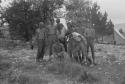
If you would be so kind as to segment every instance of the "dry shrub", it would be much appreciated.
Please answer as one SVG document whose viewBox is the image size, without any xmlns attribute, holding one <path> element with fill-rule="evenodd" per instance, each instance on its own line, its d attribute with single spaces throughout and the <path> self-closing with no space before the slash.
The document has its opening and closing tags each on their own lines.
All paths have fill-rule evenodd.
<svg viewBox="0 0 125 84">
<path fill-rule="evenodd" d="M 25 65 L 21 68 L 25 71 L 32 71 L 37 69 L 38 65 L 34 63 L 28 63 L 24 64 Z"/>
<path fill-rule="evenodd" d="M 31 78 L 23 74 L 18 75 L 18 76 L 14 74 L 10 74 L 12 75 L 14 75 L 10 77 L 8 81 L 9 83 L 10 84 L 29 84 L 30 79 Z"/>
<path fill-rule="evenodd" d="M 30 80 L 28 76 L 24 75 L 21 74 L 17 80 L 18 84 L 28 84 Z"/>
<path fill-rule="evenodd" d="M 125 78 L 124 76 L 122 80 L 124 80 L 120 83 L 122 84 L 125 84 Z"/>
<path fill-rule="evenodd" d="M 35 77 L 31 78 L 29 83 L 27 84 L 48 84 L 48 80 L 39 78 L 33 78 Z"/>
<path fill-rule="evenodd" d="M 48 84 L 48 81 L 45 79 L 43 79 L 38 76 L 35 75 L 37 74 L 24 73 L 20 70 L 17 69 L 17 70 L 12 71 L 11 76 L 10 74 L 9 81 L 8 79 L 9 84 Z"/>
<path fill-rule="evenodd" d="M 64 75 L 72 79 L 77 81 L 78 82 L 90 82 L 88 83 L 92 82 L 96 82 L 98 79 L 94 77 L 91 73 L 87 73 L 87 71 L 83 68 L 84 67 L 79 64 L 70 62 L 56 62 L 58 61 L 54 62 L 54 63 L 47 66 L 47 71 L 51 73 L 60 75 Z"/>
<path fill-rule="evenodd" d="M 8 70 L 11 66 L 11 63 L 7 62 L 1 62 L 0 65 L 0 70 L 4 71 Z"/>
<path fill-rule="evenodd" d="M 57 73 L 61 75 L 65 75 L 72 78 L 76 78 L 78 76 L 82 73 L 84 72 L 84 70 L 80 64 L 73 63 L 69 62 L 56 62 L 58 61 L 54 62 L 54 63 L 47 66 L 47 71 L 51 73 Z"/>
<path fill-rule="evenodd" d="M 82 74 L 81 73 L 81 77 L 80 75 L 77 81 L 79 82 L 82 82 L 93 83 L 98 81 L 98 79 L 91 74 L 89 73 L 84 72 L 86 73 Z"/>
<path fill-rule="evenodd" d="M 12 83 L 13 84 L 17 82 L 19 77 L 20 77 L 20 76 L 22 72 L 20 70 L 16 69 L 14 67 L 9 70 L 8 82 L 11 84 Z"/>
<path fill-rule="evenodd" d="M 110 63 L 114 63 L 117 59 L 115 55 L 111 53 L 108 53 L 107 56 L 106 60 Z"/>
</svg>

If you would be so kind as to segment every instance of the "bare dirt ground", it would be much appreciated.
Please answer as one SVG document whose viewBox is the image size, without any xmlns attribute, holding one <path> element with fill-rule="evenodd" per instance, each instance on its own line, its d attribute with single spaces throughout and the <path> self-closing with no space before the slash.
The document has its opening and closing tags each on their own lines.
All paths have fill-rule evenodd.
<svg viewBox="0 0 125 84">
<path fill-rule="evenodd" d="M 95 50 L 96 56 L 96 60 L 98 64 L 96 66 L 92 67 L 82 66 L 87 72 L 88 73 L 92 73 L 90 74 L 98 80 L 99 81 L 91 82 L 87 81 L 82 83 L 79 83 L 75 81 L 70 79 L 66 76 L 64 75 L 54 74 L 47 71 L 46 66 L 47 65 L 51 64 L 47 62 L 44 62 L 40 64 L 36 63 L 35 60 L 37 50 L 36 49 L 32 50 L 25 48 L 18 47 L 13 49 L 0 49 L 0 84 L 125 84 L 125 46 L 117 46 L 111 45 L 97 44 L 95 48 L 96 48 L 96 52 Z"/>
</svg>

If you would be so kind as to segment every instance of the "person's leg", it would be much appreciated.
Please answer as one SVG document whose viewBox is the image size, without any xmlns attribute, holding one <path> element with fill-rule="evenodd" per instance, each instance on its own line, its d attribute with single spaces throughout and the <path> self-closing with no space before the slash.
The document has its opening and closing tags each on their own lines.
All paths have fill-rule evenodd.
<svg viewBox="0 0 125 84">
<path fill-rule="evenodd" d="M 87 42 L 87 57 L 89 52 L 89 47 L 90 45 L 88 41 Z"/>
<path fill-rule="evenodd" d="M 90 46 L 92 55 L 93 63 L 94 65 L 95 63 L 95 55 L 94 50 L 94 46 L 93 41 Z"/>
<path fill-rule="evenodd" d="M 49 45 L 49 56 L 53 55 L 52 54 L 52 48 L 53 42 L 52 38 L 49 38 L 49 42 L 50 40 Z"/>
<path fill-rule="evenodd" d="M 52 54 L 52 47 L 54 43 L 55 43 L 57 38 L 56 39 L 56 35 L 54 35 L 50 37 L 51 41 L 50 39 L 50 53 L 49 51 L 50 55 L 49 53 L 50 57 Z"/>
<path fill-rule="evenodd" d="M 39 61 L 40 59 L 40 48 L 38 48 L 36 59 L 36 61 Z"/>
<path fill-rule="evenodd" d="M 45 52 L 45 40 L 42 40 L 42 44 L 41 42 L 42 46 L 41 50 L 40 54 L 41 52 L 40 59 L 42 59 L 43 60 Z"/>
<path fill-rule="evenodd" d="M 40 40 L 38 40 L 38 45 L 37 43 L 38 47 L 36 59 L 36 61 L 39 61 L 40 59 L 41 54 L 42 44 Z"/>
<path fill-rule="evenodd" d="M 61 38 L 60 40 L 59 38 L 60 44 L 61 42 L 64 46 L 66 53 L 67 51 L 67 44 L 65 38 Z"/>
<path fill-rule="evenodd" d="M 80 49 L 78 50 L 80 50 L 82 54 L 81 58 L 81 62 L 86 62 L 87 54 L 87 45 L 86 45 L 82 42 L 80 42 Z"/>
<path fill-rule="evenodd" d="M 67 51 L 67 45 L 66 38 L 64 38 L 64 46 L 66 53 Z"/>
<path fill-rule="evenodd" d="M 87 41 L 87 52 L 86 61 L 90 63 L 91 65 L 93 62 L 93 57 L 92 55 L 92 59 L 88 56 L 89 52 L 89 48 L 91 48 L 91 50 L 92 50 L 91 46 L 92 48 L 91 44 L 91 40 L 89 38 Z"/>
</svg>

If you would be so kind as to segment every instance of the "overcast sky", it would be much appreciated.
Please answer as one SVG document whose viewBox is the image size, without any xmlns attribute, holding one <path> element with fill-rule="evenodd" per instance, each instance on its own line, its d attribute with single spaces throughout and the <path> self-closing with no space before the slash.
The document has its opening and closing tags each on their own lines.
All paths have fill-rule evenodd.
<svg viewBox="0 0 125 84">
<path fill-rule="evenodd" d="M 92 0 L 92 1 L 96 2 L 95 1 L 101 6 L 101 10 L 103 11 L 107 11 L 108 14 L 110 19 L 116 24 L 121 23 L 125 23 L 125 0 Z"/>
</svg>

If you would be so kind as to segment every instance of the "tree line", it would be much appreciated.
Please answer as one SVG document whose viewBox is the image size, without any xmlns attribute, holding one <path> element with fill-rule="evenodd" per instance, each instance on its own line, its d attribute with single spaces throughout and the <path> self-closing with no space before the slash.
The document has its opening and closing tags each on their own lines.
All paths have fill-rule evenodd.
<svg viewBox="0 0 125 84">
<path fill-rule="evenodd" d="M 1 14 L 0 20 L 1 18 L 1 25 L 2 27 L 3 23 L 7 23 L 9 24 L 9 28 L 10 34 L 12 39 L 21 39 L 27 41 L 29 41 L 35 33 L 35 31 L 38 27 L 38 23 L 41 21 L 45 23 L 46 25 L 46 21 L 50 20 L 51 22 L 55 21 L 53 19 L 54 15 L 53 11 L 58 7 L 60 7 L 60 5 L 65 4 L 68 12 L 67 15 L 66 19 L 76 31 L 80 32 L 86 28 L 86 24 L 88 21 L 92 23 L 93 25 L 94 30 L 95 28 L 97 38 L 101 36 L 102 37 L 105 35 L 109 35 L 113 34 L 113 30 L 114 26 L 113 22 L 110 20 L 108 20 L 108 16 L 107 12 L 103 13 L 100 10 L 100 6 L 96 3 L 92 3 L 91 1 L 83 0 L 68 0 L 68 2 L 64 0 L 13 0 L 10 4 L 10 5 L 3 9 L 1 5 L 0 15 Z"/>
</svg>

